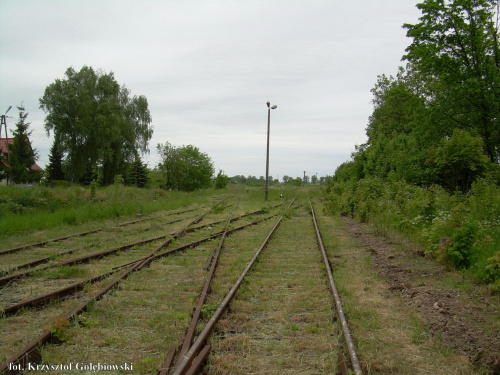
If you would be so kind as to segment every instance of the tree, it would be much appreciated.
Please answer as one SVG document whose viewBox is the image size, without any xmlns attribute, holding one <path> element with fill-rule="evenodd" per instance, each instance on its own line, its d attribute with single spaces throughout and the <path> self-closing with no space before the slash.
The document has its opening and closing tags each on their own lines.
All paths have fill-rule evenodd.
<svg viewBox="0 0 500 375">
<path fill-rule="evenodd" d="M 125 175 L 125 184 L 129 186 L 135 186 L 139 188 L 145 188 L 149 181 L 147 166 L 143 164 L 140 158 L 139 158 L 130 164 Z"/>
<path fill-rule="evenodd" d="M 436 162 L 438 175 L 441 179 L 441 184 L 452 192 L 458 188 L 464 193 L 469 190 L 474 180 L 484 175 L 487 169 L 489 161 L 483 150 L 483 140 L 479 137 L 474 137 L 464 130 L 456 129 L 451 137 L 442 139 L 437 152 Z"/>
<path fill-rule="evenodd" d="M 161 144 L 156 145 L 162 161 L 158 167 L 162 170 L 165 176 L 166 184 L 166 188 L 176 189 L 186 191 L 193 191 L 197 189 L 210 187 L 212 184 L 212 177 L 214 173 L 214 169 L 213 164 L 210 158 L 206 153 L 202 153 L 197 147 L 191 145 L 179 147 L 174 147 L 168 141 L 165 145 Z"/>
<path fill-rule="evenodd" d="M 227 185 L 231 180 L 228 176 L 224 174 L 222 170 L 219 170 L 218 174 L 215 181 L 215 188 L 217 189 L 221 189 L 226 187 Z"/>
<path fill-rule="evenodd" d="M 466 129 L 471 133 L 482 137 L 485 151 L 491 162 L 497 162 L 500 151 L 500 88 L 500 54 L 498 20 L 496 27 L 494 20 L 497 0 L 426 0 L 417 6 L 423 14 L 416 25 L 408 24 L 403 25 L 407 30 L 407 36 L 413 38 L 412 44 L 406 49 L 407 53 L 403 58 L 409 61 L 422 79 L 422 87 L 427 103 L 433 111 L 434 118 L 446 128 L 447 136 L 451 136 L 455 127 Z"/>
<path fill-rule="evenodd" d="M 40 107 L 46 112 L 45 129 L 49 135 L 52 130 L 60 143 L 60 151 L 66 153 L 65 168 L 75 180 L 82 180 L 86 174 L 94 173 L 97 168 L 101 169 L 103 184 L 112 184 L 115 175 L 124 174 L 127 163 L 135 160 L 140 153 L 148 152 L 148 143 L 152 135 L 151 118 L 146 97 L 142 96 L 130 96 L 130 91 L 124 86 L 120 86 L 116 81 L 113 73 L 96 72 L 90 67 L 84 66 L 78 73 L 72 67 L 66 70 L 64 79 L 59 79 L 45 88 L 44 96 L 39 99 Z"/>
<path fill-rule="evenodd" d="M 64 180 L 63 164 L 63 160 L 64 154 L 61 150 L 61 146 L 56 138 L 50 150 L 49 159 L 49 164 L 46 169 L 46 173 L 50 181 L 57 180 Z"/>
<path fill-rule="evenodd" d="M 32 149 L 29 137 L 33 131 L 28 131 L 30 123 L 25 122 L 28 116 L 23 105 L 22 104 L 16 108 L 19 110 L 19 119 L 16 125 L 16 130 L 13 131 L 14 137 L 13 143 L 10 150 L 10 162 L 8 174 L 14 183 L 25 183 L 32 182 L 41 177 L 39 172 L 32 171 L 31 168 L 38 157 L 37 150 Z"/>
</svg>

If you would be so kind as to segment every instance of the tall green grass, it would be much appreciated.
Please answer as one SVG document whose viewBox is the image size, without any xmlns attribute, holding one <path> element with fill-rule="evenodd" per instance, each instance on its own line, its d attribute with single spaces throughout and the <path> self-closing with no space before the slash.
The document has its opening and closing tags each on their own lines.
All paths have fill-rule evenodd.
<svg viewBox="0 0 500 375">
<path fill-rule="evenodd" d="M 25 188 L 0 186 L 0 239 L 19 234 L 59 227 L 69 226 L 118 217 L 134 215 L 140 212 L 147 214 L 162 210 L 171 210 L 197 203 L 209 203 L 214 195 L 221 194 L 227 194 L 227 191 L 210 189 L 189 193 L 156 189 L 143 189 L 121 186 L 111 186 L 97 189 L 95 197 L 91 197 L 90 188 L 85 188 L 78 186 L 50 188 L 46 187 L 39 187 Z"/>
</svg>

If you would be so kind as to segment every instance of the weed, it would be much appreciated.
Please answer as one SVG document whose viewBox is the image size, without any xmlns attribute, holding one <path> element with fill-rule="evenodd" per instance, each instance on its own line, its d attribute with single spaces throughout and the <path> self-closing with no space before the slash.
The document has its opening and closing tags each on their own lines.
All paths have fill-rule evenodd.
<svg viewBox="0 0 500 375">
<path fill-rule="evenodd" d="M 137 366 L 137 370 L 141 373 L 149 374 L 156 373 L 156 361 L 154 358 L 150 357 L 146 357 L 139 362 Z"/>
<path fill-rule="evenodd" d="M 55 268 L 37 271 L 32 274 L 36 277 L 41 277 L 49 279 L 63 279 L 79 277 L 85 276 L 86 272 L 83 270 L 76 267 L 66 266 L 60 266 Z"/>
<path fill-rule="evenodd" d="M 52 323 L 50 330 L 52 334 L 52 335 L 60 341 L 67 341 L 69 338 L 67 334 L 68 328 L 70 327 L 70 323 L 67 319 L 61 318 L 56 318 Z"/>
<path fill-rule="evenodd" d="M 204 304 L 202 307 L 201 311 L 203 316 L 206 317 L 211 317 L 215 312 L 218 308 L 220 306 L 216 304 Z"/>
</svg>

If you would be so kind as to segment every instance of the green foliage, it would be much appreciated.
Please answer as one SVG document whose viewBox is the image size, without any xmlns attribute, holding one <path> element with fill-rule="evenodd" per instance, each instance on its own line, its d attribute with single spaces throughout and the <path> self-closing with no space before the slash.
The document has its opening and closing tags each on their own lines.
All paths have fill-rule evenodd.
<svg viewBox="0 0 500 375">
<path fill-rule="evenodd" d="M 220 170 L 216 178 L 215 183 L 215 188 L 218 189 L 222 189 L 226 187 L 231 180 L 228 176 L 224 174 L 222 170 Z"/>
<path fill-rule="evenodd" d="M 64 79 L 58 79 L 47 87 L 40 101 L 40 107 L 46 112 L 45 125 L 47 132 L 53 131 L 60 147 L 59 152 L 67 153 L 63 167 L 68 176 L 75 180 L 90 182 L 96 176 L 86 176 L 100 167 L 102 175 L 102 183 L 106 185 L 112 183 L 115 175 L 125 173 L 126 162 L 134 160 L 139 152 L 148 152 L 147 146 L 152 134 L 151 120 L 147 100 L 144 96 L 130 96 L 130 91 L 116 82 L 113 73 L 96 72 L 90 67 L 84 66 L 78 73 L 72 67 L 66 70 Z"/>
<path fill-rule="evenodd" d="M 453 191 L 458 188 L 463 192 L 468 191 L 475 180 L 480 177 L 483 177 L 487 169 L 489 161 L 487 157 L 483 152 L 483 143 L 481 138 L 471 136 L 467 131 L 460 129 L 455 129 L 451 137 L 442 139 L 438 147 L 436 160 L 437 174 L 441 180 L 441 184 L 449 190 Z"/>
<path fill-rule="evenodd" d="M 130 164 L 127 170 L 125 177 L 125 184 L 128 186 L 135 186 L 139 188 L 143 188 L 147 186 L 149 179 L 147 167 L 139 158 Z"/>
<path fill-rule="evenodd" d="M 302 182 L 302 178 L 298 177 L 294 179 L 293 178 L 289 178 L 285 183 L 286 185 L 299 187 L 302 186 L 303 180 Z"/>
<path fill-rule="evenodd" d="M 413 39 L 412 44 L 406 49 L 407 53 L 404 57 L 412 66 L 417 75 L 421 78 L 420 83 L 421 96 L 427 99 L 431 105 L 428 110 L 433 115 L 435 124 L 442 127 L 446 135 L 451 135 L 453 128 L 460 127 L 469 130 L 483 139 L 485 151 L 491 162 L 497 162 L 499 154 L 500 134 L 499 130 L 500 122 L 500 51 L 498 29 L 495 25 L 497 0 L 456 0 L 452 1 L 432 0 L 425 0 L 416 6 L 423 12 L 418 24 L 405 24 L 407 36 Z"/>
<path fill-rule="evenodd" d="M 157 148 L 162 160 L 158 167 L 164 174 L 166 183 L 166 188 L 187 191 L 193 191 L 199 189 L 212 187 L 212 176 L 214 172 L 213 164 L 210 158 L 206 153 L 202 153 L 197 147 L 191 145 L 179 147 L 174 147 L 168 142 L 164 145 L 158 143 Z"/>
<path fill-rule="evenodd" d="M 52 336 L 56 338 L 60 341 L 67 341 L 69 338 L 68 334 L 68 330 L 71 324 L 70 323 L 67 319 L 61 318 L 55 318 L 53 322 L 52 323 L 50 330 L 52 334 Z"/>
<path fill-rule="evenodd" d="M 121 174 L 118 174 L 114 176 L 114 180 L 113 184 L 116 186 L 119 186 L 124 184 L 124 179 Z"/>
<path fill-rule="evenodd" d="M 487 259 L 488 263 L 486 267 L 486 279 L 491 282 L 500 281 L 500 251 L 499 251 L 492 257 Z"/>
<path fill-rule="evenodd" d="M 93 180 L 90 185 L 91 198 L 94 199 L 96 198 L 96 186 L 97 184 L 95 180 Z"/>
<path fill-rule="evenodd" d="M 500 116 L 500 53 L 498 29 L 494 23 L 496 0 L 452 1 L 426 0 L 416 6 L 422 11 L 422 16 L 416 25 L 404 24 L 412 41 L 404 58 L 408 63 L 405 70 L 401 67 L 396 77 L 379 76 L 372 91 L 374 108 L 367 127 L 368 142 L 357 147 L 350 162 L 345 163 L 338 168 L 335 175 L 337 181 L 357 180 L 376 177 L 393 181 L 404 180 L 409 183 L 428 187 L 438 183 L 452 193 L 456 188 L 465 193 L 471 188 L 473 182 L 489 174 L 500 180 L 498 160 L 500 155 Z"/>
<path fill-rule="evenodd" d="M 445 258 L 452 263 L 455 268 L 462 269 L 467 269 L 470 267 L 470 263 L 472 259 L 472 249 L 478 229 L 477 224 L 468 222 L 462 227 L 455 231 L 451 238 L 451 243 L 446 252 Z"/>
<path fill-rule="evenodd" d="M 428 188 L 416 186 L 402 181 L 393 181 L 376 178 L 370 178 L 357 181 L 333 181 L 326 190 L 328 197 L 327 206 L 330 211 L 352 216 L 361 221 L 370 221 L 382 234 L 391 231 L 398 231 L 422 246 L 427 254 L 443 260 L 455 268 L 466 270 L 479 280 L 491 283 L 498 279 L 496 258 L 500 241 L 500 187 L 490 180 L 481 179 L 473 183 L 467 195 L 459 191 L 452 194 L 438 185 L 434 185 Z M 440 245 L 442 238 L 449 240 Z"/>
<path fill-rule="evenodd" d="M 63 164 L 63 160 L 64 154 L 58 141 L 54 139 L 54 142 L 50 149 L 49 158 L 49 164 L 46 169 L 46 173 L 50 181 L 59 180 L 64 180 Z"/>
<path fill-rule="evenodd" d="M 31 182 L 38 180 L 41 178 L 40 172 L 31 170 L 32 165 L 34 164 L 38 156 L 37 150 L 32 149 L 29 137 L 33 131 L 28 131 L 30 123 L 25 122 L 28 116 L 23 105 L 17 107 L 19 111 L 19 119 L 16 125 L 16 130 L 14 130 L 14 141 L 10 148 L 10 164 L 8 170 L 9 178 L 15 183 L 19 184 Z"/>
</svg>

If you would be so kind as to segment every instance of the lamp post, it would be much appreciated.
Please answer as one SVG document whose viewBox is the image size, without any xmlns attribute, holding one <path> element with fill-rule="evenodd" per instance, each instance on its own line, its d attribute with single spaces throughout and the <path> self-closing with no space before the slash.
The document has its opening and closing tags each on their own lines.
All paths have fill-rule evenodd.
<svg viewBox="0 0 500 375">
<path fill-rule="evenodd" d="M 5 142 L 7 151 L 7 155 L 9 167 L 10 169 L 10 154 L 8 138 L 7 129 L 6 118 L 9 116 L 6 116 L 12 107 L 13 106 L 9 106 L 9 107 L 5 113 L 4 115 L 1 115 L 0 130 L 0 139 L 1 137 L 1 131 L 2 125 L 4 126 L 5 130 Z M 7 176 L 7 185 L 9 185 L 9 179 Z"/>
<path fill-rule="evenodd" d="M 270 130 L 270 117 L 271 109 L 276 109 L 277 105 L 270 106 L 270 102 L 269 101 L 265 104 L 267 104 L 268 110 L 268 118 L 267 139 L 267 144 L 266 165 L 266 173 L 265 194 L 265 201 L 268 201 L 268 190 L 269 170 L 269 150 Z"/>
</svg>

